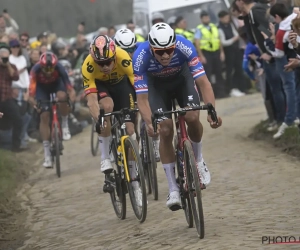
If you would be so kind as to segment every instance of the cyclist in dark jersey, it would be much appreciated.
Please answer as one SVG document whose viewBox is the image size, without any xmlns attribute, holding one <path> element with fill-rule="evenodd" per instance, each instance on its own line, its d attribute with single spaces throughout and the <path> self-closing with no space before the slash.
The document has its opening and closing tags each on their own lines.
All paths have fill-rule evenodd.
<svg viewBox="0 0 300 250">
<path fill-rule="evenodd" d="M 200 104 L 199 96 L 195 82 L 201 91 L 205 103 L 211 103 L 215 106 L 215 99 L 211 84 L 207 78 L 203 67 L 198 58 L 196 50 L 193 44 L 185 38 L 181 36 L 176 37 L 174 30 L 167 23 L 158 23 L 153 25 L 148 36 L 148 41 L 141 44 L 135 52 L 133 56 L 133 61 L 135 85 L 137 96 L 137 101 L 140 112 L 147 125 L 149 134 L 154 135 L 151 119 L 151 113 L 158 110 L 163 111 L 167 111 L 172 109 L 172 97 L 175 96 L 180 107 L 195 106 Z M 173 139 L 173 122 L 170 115 L 167 119 L 160 122 L 160 157 L 168 180 L 169 188 L 169 195 L 167 199 L 167 206 L 173 210 L 179 208 L 181 203 L 180 199 L 179 188 L 175 179 L 175 155 L 172 143 Z M 199 111 L 190 111 L 185 116 L 185 120 L 187 124 L 189 137 L 192 143 L 199 173 L 204 184 L 208 185 L 211 179 L 210 174 L 204 161 L 202 155 L 202 141 L 203 127 L 199 120 Z M 221 125 L 222 121 L 220 117 L 218 125 L 212 122 L 211 117 L 208 115 L 208 121 L 213 129 Z"/>
</svg>

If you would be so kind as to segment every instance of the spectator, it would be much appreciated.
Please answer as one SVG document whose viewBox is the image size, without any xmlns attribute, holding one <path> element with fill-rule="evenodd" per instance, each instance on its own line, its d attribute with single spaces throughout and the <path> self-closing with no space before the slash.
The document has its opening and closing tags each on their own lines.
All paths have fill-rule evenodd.
<svg viewBox="0 0 300 250">
<path fill-rule="evenodd" d="M 48 51 L 48 46 L 43 44 L 40 46 L 40 53 L 42 54 Z"/>
<path fill-rule="evenodd" d="M 110 26 L 112 27 L 109 27 L 108 32 L 108 36 L 113 39 L 114 39 L 115 33 L 116 35 L 116 30 L 114 26 Z"/>
<path fill-rule="evenodd" d="M 40 46 L 42 45 L 46 45 L 47 47 L 48 43 L 48 33 L 46 32 L 44 32 L 42 33 L 37 36 L 37 41 L 40 42 Z"/>
<path fill-rule="evenodd" d="M 14 31 L 17 32 L 19 29 L 19 27 L 15 20 L 8 14 L 7 10 L 4 10 L 2 15 L 0 15 L 0 34 L 6 33 L 7 35 Z M 9 26 L 7 26 L 7 23 L 9 23 Z"/>
<path fill-rule="evenodd" d="M 264 42 L 264 38 L 261 32 L 264 32 L 270 38 L 272 34 L 269 30 L 269 21 L 267 18 L 267 11 L 270 7 L 264 3 L 256 3 L 252 0 L 241 0 L 239 4 L 244 14 L 243 20 L 244 18 L 245 27 L 247 31 L 247 36 L 249 40 L 252 44 L 256 44 L 259 48 L 261 52 L 261 57 L 263 60 L 263 66 L 266 77 L 267 84 L 268 84 L 271 91 L 275 109 L 275 114 L 276 122 L 270 125 L 268 129 L 270 131 L 274 131 L 278 128 L 278 124 L 282 124 L 284 122 L 285 112 L 286 111 L 284 94 L 282 88 L 282 83 L 279 75 L 276 69 L 275 61 L 270 54 L 265 46 Z"/>
<path fill-rule="evenodd" d="M 104 27 L 100 27 L 98 31 L 99 35 L 108 35 L 108 28 Z"/>
<path fill-rule="evenodd" d="M 213 87 L 216 98 L 223 98 L 227 96 L 225 89 L 224 80 L 222 74 L 222 63 L 225 58 L 223 48 L 220 41 L 218 29 L 216 25 L 210 22 L 210 17 L 207 12 L 203 11 L 200 15 L 201 20 L 201 24 L 197 26 L 195 34 L 195 46 L 199 57 L 204 66 L 208 79 L 213 83 Z M 213 72 L 216 78 L 213 82 L 212 80 L 212 76 Z"/>
<path fill-rule="evenodd" d="M 26 59 L 27 65 L 28 68 L 30 65 L 30 61 L 29 54 L 28 49 L 29 51 L 29 34 L 25 32 L 20 35 L 20 43 L 22 51 L 22 53 Z"/>
<path fill-rule="evenodd" d="M 9 41 L 14 40 L 19 40 L 19 34 L 16 32 L 12 32 L 8 34 L 9 40 Z"/>
<path fill-rule="evenodd" d="M 135 25 L 132 20 L 131 20 L 127 22 L 127 29 L 131 30 L 134 34 L 135 33 L 136 37 L 137 38 L 137 42 L 144 42 L 145 40 L 145 38 L 141 35 L 136 33 L 135 32 Z"/>
<path fill-rule="evenodd" d="M 3 43 L 7 45 L 9 44 L 9 40 L 8 36 L 9 35 L 3 34 L 1 35 L 0 36 L 0 43 Z"/>
<path fill-rule="evenodd" d="M 176 34 L 184 36 L 187 39 L 193 43 L 194 41 L 194 32 L 187 30 L 187 23 L 186 19 L 185 19 L 181 16 L 180 16 L 176 18 L 175 23 L 176 28 L 175 31 Z"/>
<path fill-rule="evenodd" d="M 164 16 L 161 12 L 154 12 L 152 15 L 152 25 L 153 25 L 160 22 L 164 22 L 165 17 Z"/>
<path fill-rule="evenodd" d="M 237 97 L 244 96 L 246 93 L 241 92 L 245 79 L 242 68 L 242 63 L 239 56 L 240 52 L 239 45 L 239 40 L 240 38 L 237 31 L 231 22 L 230 16 L 227 11 L 221 11 L 218 15 L 220 21 L 219 24 L 219 30 L 220 40 L 222 45 L 224 49 L 225 58 L 226 74 L 226 83 L 227 81 L 226 91 L 233 97 Z"/>
<path fill-rule="evenodd" d="M 0 112 L 4 113 L 6 118 L 9 122 L 11 127 L 13 127 L 12 144 L 12 151 L 20 151 L 20 138 L 22 126 L 22 120 L 17 103 L 14 100 L 12 96 L 12 81 L 17 81 L 19 78 L 18 71 L 15 65 L 13 65 L 9 62 L 9 58 L 10 52 L 8 48 L 1 48 L 0 51 Z"/>
<path fill-rule="evenodd" d="M 28 73 L 30 73 L 31 69 L 39 60 L 41 53 L 40 55 L 40 50 L 38 49 L 32 49 L 30 52 L 30 64 L 28 68 Z"/>
<path fill-rule="evenodd" d="M 176 28 L 175 22 L 176 20 L 176 16 L 171 16 L 167 21 L 167 22 L 170 26 L 171 28 L 175 30 Z"/>
</svg>

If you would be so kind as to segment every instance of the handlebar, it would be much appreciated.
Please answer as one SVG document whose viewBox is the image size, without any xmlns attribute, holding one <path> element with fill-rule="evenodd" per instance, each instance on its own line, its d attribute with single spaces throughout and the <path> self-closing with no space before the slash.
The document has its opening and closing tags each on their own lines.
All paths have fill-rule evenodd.
<svg viewBox="0 0 300 250">
<path fill-rule="evenodd" d="M 100 109 L 100 113 L 98 117 L 98 120 L 96 124 L 96 130 L 99 135 L 101 133 L 101 129 L 104 125 L 104 118 L 110 116 L 114 115 L 114 116 L 118 117 L 122 117 L 122 118 L 126 116 L 126 115 L 130 115 L 131 113 L 135 113 L 139 111 L 139 109 L 134 109 L 124 108 L 119 111 L 117 111 L 105 113 L 104 109 Z"/>
<path fill-rule="evenodd" d="M 203 110 L 207 110 L 209 115 L 211 116 L 213 122 L 216 122 L 218 125 L 218 121 L 217 114 L 214 107 L 211 103 L 206 103 L 208 104 L 194 107 L 190 107 L 180 108 L 176 110 L 162 112 L 158 111 L 155 111 L 152 115 L 151 119 L 155 134 L 157 131 L 157 126 L 160 121 L 158 120 L 161 118 L 166 115 L 171 114 L 177 113 L 178 114 L 181 116 L 184 116 L 188 111 Z"/>
</svg>

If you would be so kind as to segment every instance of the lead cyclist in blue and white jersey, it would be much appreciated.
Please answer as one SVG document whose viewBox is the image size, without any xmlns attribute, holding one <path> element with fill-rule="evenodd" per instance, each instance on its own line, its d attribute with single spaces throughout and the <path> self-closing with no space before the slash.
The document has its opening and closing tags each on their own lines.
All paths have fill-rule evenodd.
<svg viewBox="0 0 300 250">
<path fill-rule="evenodd" d="M 194 106 L 201 105 L 195 82 L 201 91 L 205 103 L 212 103 L 215 107 L 215 97 L 210 83 L 198 58 L 196 50 L 191 42 L 181 36 L 176 36 L 174 31 L 167 23 L 158 23 L 153 25 L 148 36 L 148 41 L 141 44 L 135 52 L 133 56 L 133 63 L 135 78 L 135 85 L 138 107 L 143 118 L 147 125 L 148 132 L 152 137 L 154 133 L 151 121 L 151 113 L 155 111 L 167 111 L 172 109 L 172 97 L 175 97 L 180 107 Z M 180 208 L 181 203 L 179 189 L 175 177 L 175 152 L 172 144 L 173 136 L 173 122 L 170 115 L 169 118 L 160 122 L 160 158 L 168 180 L 169 192 L 166 205 L 173 211 Z M 205 186 L 210 183 L 211 177 L 206 165 L 202 156 L 202 141 L 203 127 L 199 120 L 199 111 L 192 111 L 185 114 L 185 119 L 188 129 L 188 134 L 192 144 L 197 164 L 198 171 Z M 209 115 L 207 119 L 213 129 L 221 126 L 222 120 L 218 117 L 219 121 L 218 125 L 212 121 Z"/>
<path fill-rule="evenodd" d="M 116 45 L 120 47 L 127 52 L 130 56 L 132 59 L 133 54 L 137 48 L 138 48 L 141 43 L 142 42 L 137 42 L 136 36 L 131 30 L 127 29 L 119 29 L 116 33 L 114 39 Z M 154 151 L 156 160 L 158 162 L 160 161 L 159 146 L 159 137 L 154 137 L 156 138 L 153 138 Z M 141 122 L 140 125 L 141 127 L 142 120 L 141 118 Z M 141 151 L 141 144 L 139 148 Z"/>
</svg>

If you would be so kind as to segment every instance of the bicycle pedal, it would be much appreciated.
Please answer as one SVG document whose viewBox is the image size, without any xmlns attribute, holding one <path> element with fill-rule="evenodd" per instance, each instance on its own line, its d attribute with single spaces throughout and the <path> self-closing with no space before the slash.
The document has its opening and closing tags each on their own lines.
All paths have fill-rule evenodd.
<svg viewBox="0 0 300 250">
<path fill-rule="evenodd" d="M 168 208 L 172 211 L 177 211 L 183 208 L 179 205 L 176 204 Z"/>
</svg>

